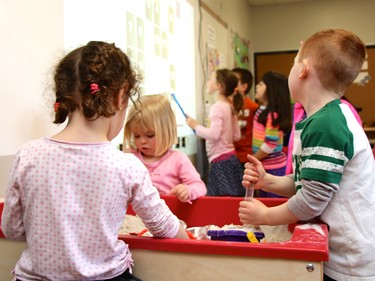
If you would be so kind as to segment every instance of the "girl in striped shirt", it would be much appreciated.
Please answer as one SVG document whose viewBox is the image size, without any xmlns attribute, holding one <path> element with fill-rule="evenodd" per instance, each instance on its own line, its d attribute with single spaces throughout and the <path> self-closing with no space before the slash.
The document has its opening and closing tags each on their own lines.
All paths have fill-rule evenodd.
<svg viewBox="0 0 375 281">
<path fill-rule="evenodd" d="M 283 150 L 284 144 L 284 135 L 287 135 L 291 129 L 291 102 L 287 79 L 284 75 L 271 71 L 264 74 L 261 81 L 256 86 L 256 91 L 255 98 L 260 103 L 260 107 L 255 114 L 253 128 L 253 140 L 252 149 L 255 157 L 259 160 L 261 160 L 264 167 L 267 172 L 274 175 L 285 175 L 286 155 Z M 259 190 L 258 197 L 279 197 L 275 194 Z"/>
</svg>

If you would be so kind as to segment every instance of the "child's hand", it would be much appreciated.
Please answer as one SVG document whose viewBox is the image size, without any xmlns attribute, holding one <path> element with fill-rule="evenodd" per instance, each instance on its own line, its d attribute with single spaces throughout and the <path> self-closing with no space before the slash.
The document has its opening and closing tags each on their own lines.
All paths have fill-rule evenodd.
<svg viewBox="0 0 375 281">
<path fill-rule="evenodd" d="M 244 187 L 250 187 L 253 182 L 254 184 L 254 188 L 257 189 L 261 189 L 264 185 L 264 178 L 266 174 L 266 173 L 261 162 L 253 156 L 249 155 L 247 155 L 249 162 L 246 163 L 242 183 Z"/>
<path fill-rule="evenodd" d="M 188 115 L 186 115 L 186 123 L 190 128 L 195 129 L 199 124 L 196 120 L 192 118 Z"/>
<path fill-rule="evenodd" d="M 268 207 L 258 200 L 256 199 L 251 200 L 253 201 L 244 201 L 240 202 L 239 212 L 239 216 L 240 220 L 243 224 L 262 225 L 267 224 L 267 215 Z"/>
<path fill-rule="evenodd" d="M 179 184 L 173 188 L 170 192 L 170 195 L 174 195 L 175 196 L 182 202 L 188 202 L 190 198 L 190 193 L 188 187 L 182 184 Z"/>
</svg>

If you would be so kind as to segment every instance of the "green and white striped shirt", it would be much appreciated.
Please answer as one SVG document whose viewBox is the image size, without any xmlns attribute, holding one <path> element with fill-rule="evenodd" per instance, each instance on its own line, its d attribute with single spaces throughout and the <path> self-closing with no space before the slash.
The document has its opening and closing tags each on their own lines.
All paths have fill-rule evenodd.
<svg viewBox="0 0 375 281">
<path fill-rule="evenodd" d="M 375 280 L 375 260 L 373 256 L 375 248 L 375 163 L 367 136 L 355 118 L 349 107 L 338 100 L 334 100 L 323 107 L 317 112 L 308 118 L 296 124 L 293 152 L 294 177 L 298 191 L 288 202 L 289 210 L 302 220 L 308 220 L 320 215 L 320 219 L 330 227 L 329 240 L 330 260 L 324 264 L 324 272 L 337 280 Z"/>
</svg>

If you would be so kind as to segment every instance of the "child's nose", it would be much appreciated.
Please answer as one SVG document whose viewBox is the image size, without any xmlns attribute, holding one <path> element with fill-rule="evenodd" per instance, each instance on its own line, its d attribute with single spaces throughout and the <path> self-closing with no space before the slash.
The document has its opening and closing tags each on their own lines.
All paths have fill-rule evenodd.
<svg viewBox="0 0 375 281">
<path fill-rule="evenodd" d="M 145 137 L 141 137 L 140 139 L 141 143 L 146 143 L 147 142 L 147 138 Z"/>
</svg>

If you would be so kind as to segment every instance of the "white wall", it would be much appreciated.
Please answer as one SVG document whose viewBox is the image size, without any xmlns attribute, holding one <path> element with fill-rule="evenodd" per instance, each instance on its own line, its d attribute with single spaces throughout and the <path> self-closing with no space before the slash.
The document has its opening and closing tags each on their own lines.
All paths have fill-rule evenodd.
<svg viewBox="0 0 375 281">
<path fill-rule="evenodd" d="M 62 0 L 51 1 L 47 0 L 0 0 L 0 7 L 0 115 L 0 127 L 1 131 L 0 146 L 0 197 L 4 196 L 13 157 L 20 145 L 31 139 L 54 133 L 58 130 L 58 126 L 52 124 L 52 109 L 48 100 L 53 96 L 48 85 L 53 64 L 63 53 L 63 9 Z"/>
<path fill-rule="evenodd" d="M 1 40 L 0 49 L 0 110 L 1 114 L 0 123 L 1 132 L 0 145 L 0 155 L 7 155 L 14 154 L 20 145 L 29 139 L 39 137 L 52 132 L 57 128 L 52 123 L 49 114 L 53 110 L 47 102 L 48 98 L 48 80 L 53 62 L 61 55 L 63 46 L 63 9 L 62 0 L 31 0 L 0 0 L 0 36 Z"/>
</svg>

